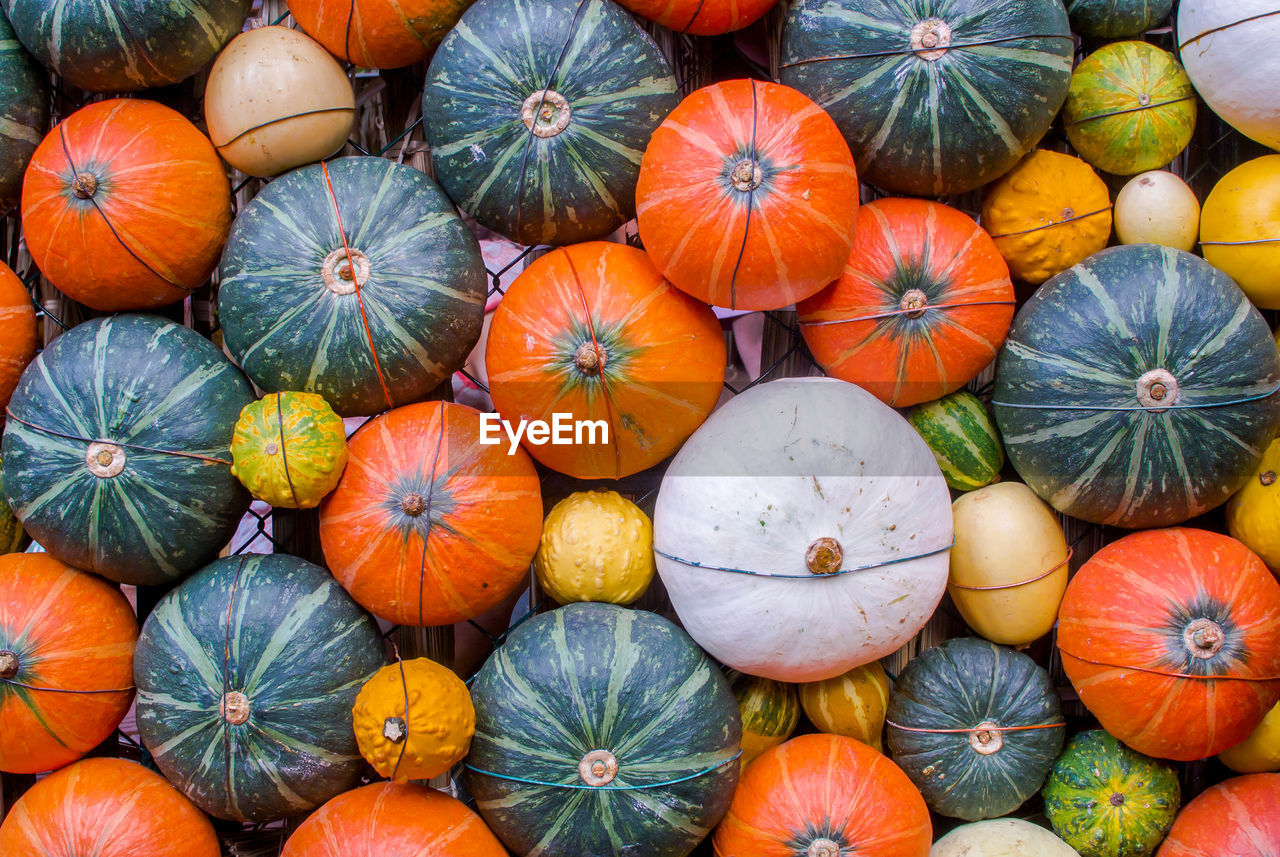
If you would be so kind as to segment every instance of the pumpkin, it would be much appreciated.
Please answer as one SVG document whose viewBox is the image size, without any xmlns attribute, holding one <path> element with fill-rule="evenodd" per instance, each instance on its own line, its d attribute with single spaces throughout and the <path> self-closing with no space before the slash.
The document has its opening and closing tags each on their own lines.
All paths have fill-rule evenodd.
<svg viewBox="0 0 1280 857">
<path fill-rule="evenodd" d="M 1226 517 L 1230 535 L 1239 540 L 1260 557 L 1275 574 L 1280 574 L 1280 487 L 1277 483 L 1277 473 L 1280 469 L 1280 439 L 1268 446 L 1250 478 L 1227 502 Z"/>
<path fill-rule="evenodd" d="M 1199 200 L 1182 179 L 1170 172 L 1157 170 L 1143 173 L 1129 180 L 1116 197 L 1113 214 L 1116 236 L 1122 244 L 1158 244 L 1190 252 L 1197 242 L 1201 214 Z"/>
<path fill-rule="evenodd" d="M 1004 0 L 954 0 L 942 5 L 930 0 L 892 2 L 857 0 L 802 0 L 791 4 L 782 37 L 781 82 L 805 93 L 834 117 L 855 156 L 862 179 L 887 192 L 918 196 L 938 196 L 971 191 L 1005 174 L 1045 134 L 1068 93 L 1074 45 L 1061 0 L 1027 0 L 1011 6 Z"/>
<path fill-rule="evenodd" d="M 907 415 L 907 420 L 931 448 L 950 489 L 970 492 L 998 480 L 1004 463 L 1004 452 L 991 414 L 977 397 L 962 389 L 932 402 L 915 405 Z"/>
<path fill-rule="evenodd" d="M 26 531 L 52 554 L 71 565 L 130 585 L 155 585 L 174 581 L 212 560 L 227 543 L 250 504 L 249 494 L 230 472 L 230 445 L 238 413 L 254 398 L 249 383 L 215 345 L 192 330 L 156 316 L 127 314 L 89 320 L 56 337 L 25 372 L 10 402 L 2 445 L 3 490 Z"/>
<path fill-rule="evenodd" d="M 1083 158 L 1098 169 L 1118 175 L 1132 175 L 1169 164 L 1192 139 L 1197 115 L 1195 92 L 1185 72 L 1173 55 L 1143 41 L 1112 42 L 1091 54 L 1075 68 L 1064 110 L 1064 122 L 1070 143 Z"/>
<path fill-rule="evenodd" d="M 60 767 L 83 756 L 113 734 L 132 703 L 132 660 L 138 629 L 132 608 L 119 590 L 99 579 L 74 569 L 45 554 L 0 554 L 0 677 L 0 772 L 35 773 Z"/>
<path fill-rule="evenodd" d="M 1133 245 L 1107 249 L 1042 286 L 1019 312 L 997 366 L 992 404 L 1010 461 L 1030 487 L 1060 512 L 1092 522 L 1135 528 L 1177 524 L 1221 504 L 1247 480 L 1280 423 L 1280 354 L 1264 319 L 1228 277 L 1195 256 L 1167 247 Z"/>
<path fill-rule="evenodd" d="M 982 224 L 994 237 L 996 245 L 1015 278 L 1037 285 L 1067 269 L 1107 246 L 1112 226 L 1111 202 L 1108 188 L 1087 163 L 1076 157 L 1037 148 L 1004 177 L 987 188 L 982 202 Z"/>
<path fill-rule="evenodd" d="M 737 0 L 733 3 L 717 2 L 706 2 L 702 0 L 619 0 L 620 4 L 632 12 L 673 31 L 702 36 L 719 35 L 744 28 L 756 22 L 777 4 L 777 0 Z"/>
<path fill-rule="evenodd" d="M 16 801 L 0 826 L 0 852 L 9 855 L 41 855 L 45 857 L 77 857 L 90 853 L 98 857 L 218 857 L 222 852 L 215 831 L 207 818 L 160 775 L 130 760 L 90 757 L 38 781 Z"/>
<path fill-rule="evenodd" d="M 443 41 L 429 66 L 422 105 L 425 135 L 437 177 L 452 199 L 481 224 L 521 244 L 568 244 L 606 237 L 633 217 L 640 156 L 653 131 L 678 102 L 673 71 L 653 41 L 624 10 L 609 0 L 479 0 L 464 13 L 457 27 Z"/>
<path fill-rule="evenodd" d="M 892 406 L 903 407 L 934 400 L 953 392 L 972 379 L 994 359 L 1013 318 L 1014 291 L 1007 267 L 989 236 L 967 215 L 941 204 L 922 200 L 881 199 L 860 208 L 854 245 L 841 277 L 827 289 L 796 306 L 805 342 L 826 373 L 857 384 Z"/>
<path fill-rule="evenodd" d="M 1101 549 L 1079 570 L 1069 584 L 1060 609 L 1057 642 L 1065 672 L 1086 707 L 1109 733 L 1146 755 L 1183 761 L 1208 757 L 1246 739 L 1280 697 L 1280 586 L 1257 556 L 1231 537 L 1197 529 L 1174 528 L 1133 533 Z"/>
<path fill-rule="evenodd" d="M 554 506 L 543 525 L 540 542 L 533 564 L 540 588 L 561 604 L 583 601 L 603 601 L 619 604 L 628 604 L 640 597 L 648 588 L 655 572 L 652 523 L 640 508 L 614 491 L 602 492 L 574 492 Z"/>
<path fill-rule="evenodd" d="M 438 186 L 421 171 L 380 158 L 354 157 L 297 169 L 267 185 L 238 215 L 221 261 L 218 306 L 227 349 L 257 386 L 269 392 L 292 390 L 318 393 L 342 416 L 368 415 L 425 398 L 462 365 L 481 332 L 487 280 L 477 241 Z"/>
<path fill-rule="evenodd" d="M 801 709 L 795 685 L 729 670 L 726 674 L 730 688 L 738 703 L 742 732 L 740 765 L 744 768 L 763 752 L 788 740 L 797 728 Z"/>
<path fill-rule="evenodd" d="M 427 658 L 416 658 L 382 667 L 360 690 L 352 712 L 354 733 L 361 753 L 380 775 L 399 783 L 429 779 L 444 774 L 465 757 L 475 728 L 475 714 L 467 686 L 449 669 Z"/>
<path fill-rule="evenodd" d="M 1189 803 L 1177 817 L 1167 838 L 1157 853 L 1157 857 L 1196 857 L 1207 854 L 1237 857 L 1265 857 L 1274 852 L 1275 843 L 1280 842 L 1280 774 L 1259 773 L 1229 779 L 1206 790 Z"/>
<path fill-rule="evenodd" d="M 1173 823 L 1180 802 L 1180 786 L 1174 768 L 1129 749 L 1103 730 L 1092 730 L 1075 735 L 1055 763 L 1043 790 L 1046 814 L 1056 833 L 1084 857 L 1149 857 Z"/>
<path fill-rule="evenodd" d="M 162 773 L 203 810 L 215 816 L 242 822 L 264 822 L 309 810 L 356 784 L 363 766 L 352 730 L 351 708 L 359 689 L 385 663 L 378 626 L 346 594 L 323 568 L 285 554 L 232 556 L 216 561 L 163 597 L 143 625 L 134 660 L 138 732 Z"/>
<path fill-rule="evenodd" d="M 656 564 L 675 610 L 688 633 L 717 660 L 740 671 L 784 681 L 816 681 L 836 676 L 896 651 L 926 623 L 942 597 L 952 536 L 949 493 L 930 449 L 898 414 L 857 386 L 833 379 L 782 379 L 754 387 L 724 404 L 686 443 L 665 473 L 657 500 L 654 519 Z"/>
<path fill-rule="evenodd" d="M 1280 263 L 1275 252 L 1280 239 L 1280 155 L 1268 155 L 1240 164 L 1221 178 L 1205 200 L 1200 222 L 1200 242 L 1203 255 L 1208 262 L 1231 276 L 1255 305 L 1265 309 L 1280 309 Z"/>
<path fill-rule="evenodd" d="M 231 224 L 231 191 L 225 170 L 209 140 L 179 113 L 156 102 L 137 99 L 113 99 L 87 105 L 64 120 L 41 143 L 33 155 L 23 183 L 21 213 L 27 247 L 40 271 L 69 297 L 103 312 L 153 308 L 179 301 L 206 282 L 217 263 Z"/>
<path fill-rule="evenodd" d="M 20 522 L 6 500 L 3 488 L 3 469 L 0 465 L 0 554 L 16 553 L 21 551 L 26 541 L 26 536 Z"/>
<path fill-rule="evenodd" d="M 213 65 L 205 88 L 204 111 L 209 134 L 220 155 L 235 169 L 254 176 L 274 176 L 292 168 L 328 157 L 344 147 L 354 123 L 354 95 L 347 74 L 321 46 L 301 32 L 282 26 L 268 26 L 246 31 L 232 40 Z"/>
<path fill-rule="evenodd" d="M 507 853 L 478 816 L 459 801 L 441 792 L 420 785 L 379 782 L 338 795 L 306 819 L 290 836 L 280 857 L 507 857 Z"/>
<path fill-rule="evenodd" d="M 930 857 L 1081 857 L 1075 850 L 1045 828 L 1021 819 L 1006 818 L 976 822 L 956 827 L 936 842 L 929 853 Z"/>
<path fill-rule="evenodd" d="M 800 700 L 807 717 L 820 731 L 850 737 L 883 751 L 882 737 L 886 710 L 890 694 L 889 680 L 878 660 L 838 676 L 817 682 L 809 682 L 799 685 Z"/>
<path fill-rule="evenodd" d="M 685 857 L 724 815 L 740 774 L 737 759 L 741 732 L 737 705 L 719 671 L 678 627 L 654 614 L 598 603 L 582 603 L 537 616 L 520 625 L 482 667 L 471 685 L 477 720 L 466 779 L 481 815 L 509 849 L 518 854 L 570 855 L 643 853 L 655 857 Z"/>
<path fill-rule="evenodd" d="M 556 250 L 536 260 L 511 284 L 490 323 L 485 355 L 490 391 L 496 409 L 508 422 L 568 420 L 574 431 L 571 443 L 538 444 L 526 433 L 525 449 L 546 466 L 580 479 L 625 477 L 646 469 L 668 457 L 704 421 L 722 394 L 726 359 L 725 340 L 718 321 L 711 309 L 669 286 L 642 250 L 618 244 L 595 242 Z M 591 434 L 582 433 L 582 424 L 593 424 Z"/>
<path fill-rule="evenodd" d="M 1254 773 L 1280 770 L 1280 704 L 1276 704 L 1267 714 L 1262 721 L 1245 740 L 1222 751 L 1218 756 L 1219 760 L 1229 768 L 1238 773 Z"/>
<path fill-rule="evenodd" d="M 383 619 L 399 624 L 423 626 L 447 625 L 469 619 L 502 603 L 525 579 L 531 559 L 538 548 L 542 517 L 539 480 L 527 454 L 480 443 L 481 413 L 463 405 L 432 401 L 398 408 L 369 421 L 350 441 L 350 460 L 341 482 L 320 507 L 320 537 L 325 559 L 334 576 L 358 602 Z"/>
<path fill-rule="evenodd" d="M 1061 525 L 1053 510 L 1022 483 L 1004 482 L 960 496 L 952 505 L 956 541 L 950 555 L 949 594 L 966 623 L 979 635 L 1001 645 L 1024 647 L 1049 633 L 1057 618 L 1058 608 L 1067 585 L 1069 551 Z"/>
<path fill-rule="evenodd" d="M 1039 790 L 1062 747 L 1065 734 L 1061 708 L 1047 672 L 1024 654 L 974 638 L 955 638 L 923 652 L 902 668 L 887 710 L 888 742 L 895 761 L 920 789 L 929 807 L 941 814 L 972 821 L 1009 814 Z"/>
<path fill-rule="evenodd" d="M 256 498 L 276 507 L 305 509 L 314 507 L 337 486 L 348 458 L 345 426 L 321 396 L 310 393 L 288 392 L 268 395 L 244 407 L 236 424 L 231 445 L 232 472 Z"/>
<path fill-rule="evenodd" d="M 928 811 L 918 792 L 899 768 L 869 746 L 847 737 L 828 735 L 803 735 L 768 751 L 747 768 L 726 817 L 714 835 L 716 857 L 835 857 L 855 853 L 861 857 L 927 857 L 933 832 Z"/>
<path fill-rule="evenodd" d="M 334 55 L 356 66 L 372 68 L 394 68 L 414 64 L 427 58 L 473 0 L 355 0 L 347 6 L 336 6 L 323 0 L 293 0 L 288 7 L 300 26 Z"/>
<path fill-rule="evenodd" d="M 22 280 L 6 265 L 0 262 L 0 412 L 6 407 L 23 371 L 36 355 L 39 344 L 36 314 L 31 295 Z"/>
<path fill-rule="evenodd" d="M 11 208 L 19 199 L 24 172 L 31 157 L 47 130 L 50 107 L 49 81 L 45 72 L 26 51 L 18 40 L 0 4 L 0 116 L 4 121 L 0 126 L 0 210 Z"/>
<path fill-rule="evenodd" d="M 707 86 L 688 95 L 654 133 L 643 156 L 636 193 L 638 230 L 645 248 L 661 273 L 679 289 L 709 304 L 737 309 L 767 310 L 785 307 L 822 289 L 838 277 L 850 253 L 858 207 L 858 180 L 853 161 L 833 121 L 807 97 L 788 87 L 751 80 L 734 80 Z"/>
<path fill-rule="evenodd" d="M 1066 6 L 1072 29 L 1084 36 L 1108 39 L 1115 39 L 1138 36 L 1164 21 L 1173 9 L 1174 0 L 1067 0 Z"/>
</svg>

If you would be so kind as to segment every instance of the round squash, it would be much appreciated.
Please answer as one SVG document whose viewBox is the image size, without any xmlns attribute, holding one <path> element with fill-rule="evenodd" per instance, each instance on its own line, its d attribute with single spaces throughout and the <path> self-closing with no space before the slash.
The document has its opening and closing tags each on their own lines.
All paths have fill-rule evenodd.
<svg viewBox="0 0 1280 857">
<path fill-rule="evenodd" d="M 632 12 L 675 32 L 701 36 L 719 35 L 742 29 L 756 22 L 777 4 L 778 0 L 737 0 L 731 3 L 700 0 L 619 0 L 620 4 Z"/>
<path fill-rule="evenodd" d="M 1267 714 L 1262 721 L 1245 740 L 1219 753 L 1218 759 L 1229 768 L 1238 773 L 1254 773 L 1280 770 L 1280 704 L 1276 704 Z"/>
<path fill-rule="evenodd" d="M 351 83 L 342 67 L 318 44 L 299 31 L 283 26 L 268 26 L 246 31 L 232 40 L 213 65 L 205 88 L 204 113 L 210 136 L 220 155 L 234 168 L 253 176 L 274 176 L 292 168 L 328 157 L 343 148 L 354 124 L 355 106 Z"/>
<path fill-rule="evenodd" d="M 1167 838 L 1157 853 L 1157 857 L 1199 857 L 1206 854 L 1236 857 L 1269 857 L 1280 838 L 1280 774 L 1259 773 L 1229 779 L 1206 790 L 1189 803 L 1178 816 Z"/>
<path fill-rule="evenodd" d="M 1067 0 L 1066 5 L 1072 29 L 1083 36 L 1108 39 L 1117 39 L 1138 36 L 1163 22 L 1171 14 L 1175 0 Z"/>
<path fill-rule="evenodd" d="M 14 803 L 0 827 L 0 853 L 16 857 L 37 854 L 43 857 L 80 857 L 90 853 L 97 857 L 219 857 L 222 853 L 218 838 L 208 819 L 160 775 L 129 760 L 110 758 L 93 758 L 80 761 L 37 782 Z"/>
<path fill-rule="evenodd" d="M 1015 278 L 1037 285 L 1067 269 L 1107 246 L 1112 226 L 1111 200 L 1108 188 L 1088 164 L 1079 158 L 1043 149 L 1036 149 L 1001 179 L 986 189 L 982 205 L 982 224 L 995 238 L 995 243 Z"/>
<path fill-rule="evenodd" d="M 335 4 L 321 0 L 292 0 L 288 8 L 300 26 L 334 55 L 356 66 L 381 69 L 402 67 L 426 60 L 473 0 L 357 0 L 347 4 Z"/>
<path fill-rule="evenodd" d="M 231 191 L 225 169 L 209 140 L 178 112 L 156 102 L 137 99 L 114 99 L 91 104 L 70 115 L 45 138 L 33 155 L 23 183 L 21 213 L 27 247 L 40 271 L 70 298 L 105 312 L 153 308 L 179 301 L 204 284 L 216 266 L 232 222 Z"/>
<path fill-rule="evenodd" d="M 1277 482 L 1277 476 L 1280 471 L 1280 439 L 1268 446 L 1250 478 L 1228 501 L 1226 508 L 1227 525 L 1231 536 L 1241 541 L 1264 561 L 1274 574 L 1280 575 L 1280 486 Z"/>
<path fill-rule="evenodd" d="M 48 128 L 50 101 L 48 75 L 27 52 L 17 38 L 5 14 L 0 10 L 0 119 L 4 120 L 0 125 L 0 211 L 9 209 L 19 201 L 24 172 L 32 155 Z"/>
<path fill-rule="evenodd" d="M 217 560 L 165 596 L 144 623 L 134 659 L 139 734 L 162 773 L 202 809 L 216 817 L 245 822 L 265 822 L 310 810 L 357 783 L 363 766 L 352 729 L 352 705 L 359 689 L 385 662 L 378 625 L 345 594 L 325 569 L 285 554 L 233 556 Z"/>
<path fill-rule="evenodd" d="M 1014 314 L 1014 291 L 1007 267 L 989 236 L 969 216 L 941 204 L 922 200 L 880 199 L 859 209 L 854 245 L 840 279 L 797 306 L 802 333 L 816 360 L 828 374 L 857 384 L 893 407 L 903 407 L 940 398 L 959 389 L 991 363 L 1007 333 Z"/>
<path fill-rule="evenodd" d="M 609 0 L 479 0 L 464 13 L 459 24 L 444 40 L 429 66 L 422 106 L 425 133 L 436 174 L 450 197 L 479 223 L 519 243 L 563 245 L 604 238 L 633 217 L 640 155 L 654 130 L 678 102 L 673 72 L 654 42 L 624 10 Z"/>
<path fill-rule="evenodd" d="M 539 586 L 560 604 L 584 601 L 602 601 L 627 605 L 640 597 L 648 588 L 655 572 L 652 523 L 640 508 L 614 491 L 582 491 L 572 494 L 555 505 L 544 522 L 539 546 L 533 562 Z"/>
<path fill-rule="evenodd" d="M 1144 41 L 1111 42 L 1088 56 L 1074 70 L 1063 116 L 1068 138 L 1077 153 L 1097 169 L 1117 175 L 1132 175 L 1169 164 L 1186 147 L 1193 135 L 1197 116 L 1196 95 L 1189 79 L 1173 55 Z"/>
<path fill-rule="evenodd" d="M 496 410 L 510 423 L 569 419 L 564 428 L 570 443 L 535 443 L 526 432 L 524 448 L 542 464 L 579 479 L 620 478 L 645 470 L 671 455 L 705 419 L 722 395 L 727 351 L 720 325 L 711 309 L 667 284 L 644 251 L 618 243 L 592 242 L 553 251 L 535 261 L 512 282 L 489 325 L 485 357 L 490 392 Z M 591 434 L 583 434 L 583 423 L 595 425 Z"/>
<path fill-rule="evenodd" d="M 654 614 L 598 603 L 582 603 L 539 615 L 522 624 L 484 665 L 471 685 L 478 723 L 468 762 L 468 785 L 486 822 L 514 853 L 579 855 L 635 852 L 656 857 L 685 857 L 724 815 L 739 777 L 738 755 L 741 732 L 737 705 L 719 671 L 678 627 Z"/>
<path fill-rule="evenodd" d="M 1103 730 L 1090 730 L 1074 736 L 1055 763 L 1044 788 L 1045 813 L 1057 834 L 1084 857 L 1149 857 L 1172 825 L 1180 804 L 1180 785 L 1174 768 L 1129 749 Z"/>
<path fill-rule="evenodd" d="M 783 308 L 822 289 L 839 276 L 852 246 L 858 206 L 858 177 L 851 156 L 831 118 L 804 95 L 788 87 L 751 80 L 733 80 L 698 89 L 682 101 L 654 133 L 642 160 L 636 193 L 638 230 L 647 252 L 663 275 L 681 290 L 709 304 L 736 309 L 767 310 Z"/>
<path fill-rule="evenodd" d="M 132 681 L 133 650 L 139 631 L 132 608 L 118 589 L 93 576 L 80 572 L 43 553 L 0 555 L 0 715 L 0 772 L 35 773 L 58 768 L 86 754 L 111 735 L 127 713 L 133 698 Z"/>
<path fill-rule="evenodd" d="M 326 561 L 334 576 L 357 601 L 379 617 L 398 624 L 421 626 L 445 625 L 467 620 L 502 603 L 525 579 L 541 534 L 542 508 L 539 481 L 531 460 L 520 449 L 511 454 L 503 447 L 480 443 L 482 414 L 464 405 L 431 401 L 395 409 L 365 424 L 350 441 L 350 460 L 341 482 L 320 506 L 320 538 Z"/>
<path fill-rule="evenodd" d="M 0 262 L 0 413 L 6 407 L 23 371 L 36 355 L 39 344 L 37 319 L 32 297 L 22 280 L 6 265 Z"/>
<path fill-rule="evenodd" d="M 298 169 L 270 183 L 237 217 L 220 265 L 219 311 L 227 349 L 257 385 L 268 392 L 295 390 L 318 393 L 342 416 L 368 415 L 425 398 L 461 366 L 480 335 L 487 281 L 477 240 L 436 184 L 421 171 L 380 158 L 355 157 Z"/>
<path fill-rule="evenodd" d="M 1113 216 L 1116 234 L 1121 244 L 1158 244 L 1189 252 L 1195 247 L 1199 230 L 1201 213 L 1198 198 L 1182 179 L 1170 172 L 1157 170 L 1140 174 L 1125 184 L 1115 199 Z"/>
<path fill-rule="evenodd" d="M 1200 241 L 1203 255 L 1208 262 L 1231 276 L 1254 304 L 1263 309 L 1280 309 L 1280 262 L 1276 251 L 1280 244 L 1280 155 L 1267 155 L 1244 163 L 1231 170 L 1218 182 L 1205 200 L 1200 222 Z"/>
<path fill-rule="evenodd" d="M 1059 701 L 1046 671 L 1024 654 L 974 638 L 956 638 L 925 651 L 907 663 L 899 675 L 887 710 L 888 742 L 895 761 L 921 790 L 929 807 L 941 814 L 971 821 L 1007 815 L 1038 791 L 1063 745 L 1065 727 Z"/>
<path fill-rule="evenodd" d="M 949 592 L 963 619 L 978 635 L 1004 646 L 1024 647 L 1047 634 L 1054 625 L 1068 578 L 1069 551 L 1060 521 L 1051 508 L 1022 483 L 1004 482 L 967 493 L 952 503 L 955 543 L 950 555 Z"/>
<path fill-rule="evenodd" d="M 998 480 L 1004 463 L 1004 453 L 994 421 L 987 407 L 973 394 L 961 389 L 940 399 L 912 407 L 906 418 L 931 448 L 950 488 L 957 491 L 972 491 Z"/>
<path fill-rule="evenodd" d="M 27 539 L 20 522 L 14 514 L 5 497 L 3 486 L 3 469 L 0 465 L 0 554 L 16 553 L 22 550 Z"/>
<path fill-rule="evenodd" d="M 31 364 L 10 401 L 2 444 L 3 491 L 26 531 L 48 551 L 73 566 L 131 585 L 158 585 L 178 579 L 213 559 L 229 540 L 251 501 L 248 493 L 230 471 L 230 446 L 238 414 L 254 399 L 249 383 L 216 346 L 190 329 L 155 316 L 127 314 L 94 319 L 61 334 Z"/>
<path fill-rule="evenodd" d="M 992 403 L 1010 461 L 1030 487 L 1060 512 L 1092 522 L 1134 528 L 1174 525 L 1218 506 L 1246 482 L 1280 423 L 1280 354 L 1264 319 L 1228 277 L 1195 256 L 1165 247 L 1137 245 L 1107 249 L 1044 285 L 1020 310 L 998 362 Z"/>
<path fill-rule="evenodd" d="M 816 682 L 809 682 L 799 685 L 800 700 L 807 717 L 820 731 L 850 737 L 883 751 L 882 737 L 886 712 L 890 694 L 889 680 L 879 661 L 874 661 L 839 676 Z"/>
<path fill-rule="evenodd" d="M 1136 750 L 1155 757 L 1186 761 L 1211 756 L 1246 739 L 1280 697 L 1280 586 L 1261 561 L 1242 544 L 1224 535 L 1197 529 L 1173 528 L 1133 533 L 1098 551 L 1073 577 L 1061 605 L 1057 641 L 1066 674 L 1085 705 L 1107 731 Z"/>
<path fill-rule="evenodd" d="M 838 735 L 803 735 L 766 752 L 745 771 L 726 818 L 714 834 L 715 853 L 727 857 L 839 857 L 848 853 L 862 857 L 928 857 L 932 832 L 931 820 L 923 800 L 902 771 L 884 756 L 859 741 Z"/>
<path fill-rule="evenodd" d="M 788 740 L 797 727 L 801 711 L 796 685 L 748 675 L 729 669 L 725 675 L 738 703 L 742 729 L 740 765 L 743 769 L 763 752 Z"/>
<path fill-rule="evenodd" d="M 936 842 L 929 853 L 929 857 L 1081 857 L 1076 851 L 1045 828 L 1021 819 L 1006 818 L 976 822 L 957 827 Z"/>
<path fill-rule="evenodd" d="M 313 508 L 337 486 L 348 458 L 345 425 L 320 395 L 310 393 L 287 392 L 268 395 L 246 406 L 240 413 L 231 444 L 232 472 L 256 498 L 276 507 L 304 509 Z"/>
<path fill-rule="evenodd" d="M 898 414 L 857 386 L 833 379 L 782 379 L 754 387 L 719 408 L 682 448 L 664 475 L 655 509 L 655 548 L 658 570 L 684 627 L 714 658 L 740 671 L 784 681 L 817 681 L 835 676 L 894 652 L 926 623 L 943 595 L 952 534 L 949 493 L 930 449 Z"/>
</svg>

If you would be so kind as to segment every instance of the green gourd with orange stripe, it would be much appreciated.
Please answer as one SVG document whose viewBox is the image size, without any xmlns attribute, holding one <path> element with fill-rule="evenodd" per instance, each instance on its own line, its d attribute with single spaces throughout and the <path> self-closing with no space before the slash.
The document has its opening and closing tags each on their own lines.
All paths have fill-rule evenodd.
<svg viewBox="0 0 1280 857">
<path fill-rule="evenodd" d="M 348 457 L 344 424 L 320 395 L 308 393 L 286 392 L 269 395 L 245 407 L 240 414 L 231 446 L 233 461 L 232 473 L 250 490 L 254 497 L 276 507 L 305 509 L 315 507 L 339 482 Z"/>
</svg>

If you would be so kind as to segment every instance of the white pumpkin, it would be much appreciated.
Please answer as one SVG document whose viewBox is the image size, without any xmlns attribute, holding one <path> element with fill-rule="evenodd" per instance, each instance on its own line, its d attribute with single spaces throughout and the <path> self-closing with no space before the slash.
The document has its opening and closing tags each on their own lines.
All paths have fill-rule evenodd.
<svg viewBox="0 0 1280 857">
<path fill-rule="evenodd" d="M 959 826 L 933 844 L 928 857 L 1080 857 L 1077 851 L 1049 830 L 1020 819 L 1005 818 L 977 822 Z"/>
<path fill-rule="evenodd" d="M 826 377 L 777 380 L 743 393 L 720 408 L 689 439 L 665 473 L 656 505 L 654 524 L 658 570 L 681 622 L 695 641 L 723 663 L 743 672 L 788 682 L 816 681 L 836 676 L 896 651 L 928 621 L 945 591 L 953 534 L 949 491 L 930 448 L 898 413 L 855 385 Z"/>
</svg>

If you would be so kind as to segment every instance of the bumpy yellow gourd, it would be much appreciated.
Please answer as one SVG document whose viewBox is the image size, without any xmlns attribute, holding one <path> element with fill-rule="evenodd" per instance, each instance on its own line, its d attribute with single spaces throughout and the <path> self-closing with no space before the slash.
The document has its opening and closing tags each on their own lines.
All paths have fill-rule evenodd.
<svg viewBox="0 0 1280 857">
<path fill-rule="evenodd" d="M 882 736 L 889 696 L 889 684 L 887 675 L 879 662 L 875 661 L 830 679 L 799 684 L 799 691 L 801 703 L 807 717 L 822 732 L 841 735 L 861 741 L 883 752 Z"/>
<path fill-rule="evenodd" d="M 467 686 L 449 669 L 429 659 L 419 658 L 382 667 L 360 690 L 353 707 L 353 727 L 360 753 L 380 775 L 398 782 L 431 778 L 445 773 L 467 755 L 475 729 L 475 712 Z"/>
<path fill-rule="evenodd" d="M 1229 499 L 1226 508 L 1226 516 L 1230 534 L 1248 547 L 1261 558 L 1275 574 L 1280 574 L 1280 440 L 1272 441 L 1247 483 Z"/>
<path fill-rule="evenodd" d="M 629 604 L 648 588 L 655 571 L 652 522 L 644 512 L 614 491 L 602 492 L 578 492 L 557 503 L 545 520 L 540 546 L 533 562 L 540 586 L 560 604 L 590 601 Z"/>
<path fill-rule="evenodd" d="M 344 423 L 320 395 L 302 392 L 283 392 L 266 396 L 242 409 L 234 433 L 231 449 L 233 460 L 232 472 L 256 498 L 276 507 L 306 509 L 315 507 L 339 482 L 348 457 Z"/>
</svg>

